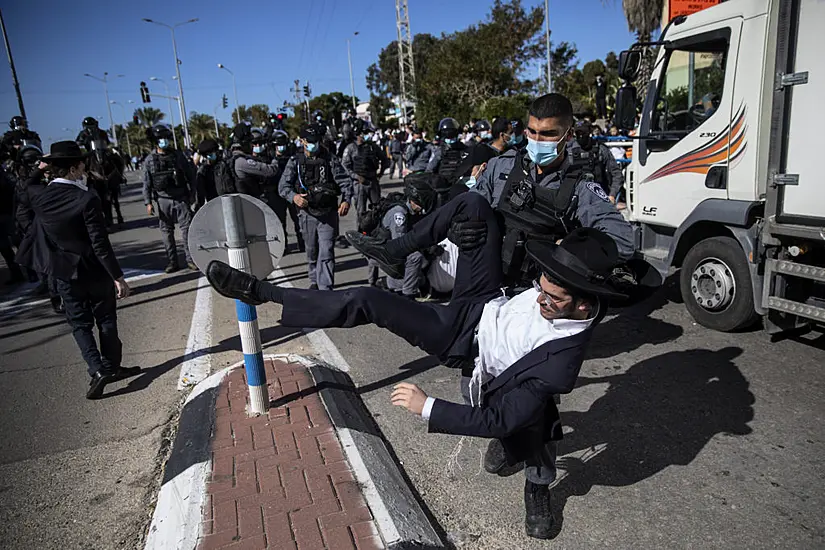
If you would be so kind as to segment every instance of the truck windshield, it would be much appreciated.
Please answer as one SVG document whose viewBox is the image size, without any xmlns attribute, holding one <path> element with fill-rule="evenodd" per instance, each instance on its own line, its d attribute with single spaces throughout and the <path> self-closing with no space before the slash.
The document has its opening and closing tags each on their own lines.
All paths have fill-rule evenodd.
<svg viewBox="0 0 825 550">
<path fill-rule="evenodd" d="M 666 137 L 679 139 L 699 127 L 715 113 L 723 97 L 727 49 L 727 43 L 721 41 L 710 44 L 703 44 L 700 50 L 673 49 L 669 51 L 657 95 L 651 127 L 651 133 Z"/>
</svg>

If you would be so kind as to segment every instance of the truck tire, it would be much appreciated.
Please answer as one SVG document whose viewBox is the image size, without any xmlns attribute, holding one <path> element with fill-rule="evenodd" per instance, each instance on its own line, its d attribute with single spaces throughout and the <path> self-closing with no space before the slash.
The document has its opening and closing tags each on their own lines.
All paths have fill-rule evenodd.
<svg viewBox="0 0 825 550">
<path fill-rule="evenodd" d="M 739 330 L 752 325 L 758 318 L 754 305 L 753 293 L 750 273 L 744 252 L 738 242 L 732 237 L 723 236 L 709 238 L 701 241 L 692 247 L 685 256 L 680 273 L 680 288 L 685 305 L 690 314 L 700 325 L 717 331 L 728 332 Z"/>
</svg>

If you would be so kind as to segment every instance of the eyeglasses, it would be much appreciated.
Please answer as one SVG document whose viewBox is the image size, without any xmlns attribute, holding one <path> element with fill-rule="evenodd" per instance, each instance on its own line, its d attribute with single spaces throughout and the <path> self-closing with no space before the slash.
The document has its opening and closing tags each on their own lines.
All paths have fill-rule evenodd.
<svg viewBox="0 0 825 550">
<path fill-rule="evenodd" d="M 563 298 L 558 298 L 554 297 L 543 290 L 538 279 L 534 279 L 533 282 L 533 288 L 539 293 L 541 305 L 549 306 L 551 302 L 556 305 L 560 305 L 566 303 L 570 298 L 570 296 Z"/>
</svg>

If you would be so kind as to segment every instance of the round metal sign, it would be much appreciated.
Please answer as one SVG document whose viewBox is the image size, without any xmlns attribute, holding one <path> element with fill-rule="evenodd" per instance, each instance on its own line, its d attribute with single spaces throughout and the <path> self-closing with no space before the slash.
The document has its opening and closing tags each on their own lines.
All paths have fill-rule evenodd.
<svg viewBox="0 0 825 550">
<path fill-rule="evenodd" d="M 211 200 L 198 210 L 191 223 L 188 235 L 189 249 L 194 262 L 203 273 L 211 261 L 218 260 L 229 264 L 229 249 L 245 244 L 249 257 L 249 273 L 260 279 L 264 279 L 276 269 L 280 260 L 283 256 L 285 239 L 284 229 L 276 215 L 263 201 L 245 194 L 232 194 L 220 196 Z M 234 216 L 235 220 L 226 220 L 227 215 Z M 240 241 L 232 242 L 235 237 L 240 237 Z"/>
</svg>

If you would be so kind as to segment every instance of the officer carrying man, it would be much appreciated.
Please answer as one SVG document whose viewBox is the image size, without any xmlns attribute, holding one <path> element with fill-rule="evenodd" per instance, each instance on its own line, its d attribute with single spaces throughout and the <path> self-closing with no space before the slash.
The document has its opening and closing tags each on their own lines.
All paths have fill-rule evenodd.
<svg viewBox="0 0 825 550">
<path fill-rule="evenodd" d="M 412 142 L 408 144 L 404 152 L 404 161 L 407 168 L 410 172 L 426 171 L 431 155 L 431 151 L 428 143 L 423 140 L 423 134 L 421 128 L 414 128 L 412 131 Z"/>
<path fill-rule="evenodd" d="M 308 260 L 308 275 L 311 289 L 332 290 L 334 283 L 334 244 L 339 231 L 339 216 L 347 216 L 353 195 L 352 181 L 336 156 L 322 145 L 325 133 L 325 127 L 313 124 L 303 129 L 300 134 L 302 149 L 287 162 L 279 184 L 279 191 L 282 197 L 297 207 Z"/>
<path fill-rule="evenodd" d="M 170 273 L 178 271 L 180 267 L 174 233 L 176 223 L 180 227 L 186 264 L 188 268 L 196 271 L 197 267 L 192 260 L 188 245 L 188 232 L 192 217 L 190 206 L 195 192 L 196 176 L 194 167 L 186 158 L 182 152 L 174 148 L 172 130 L 166 125 L 156 125 L 147 131 L 149 137 L 156 145 L 156 150 L 146 156 L 143 178 L 143 197 L 149 217 L 155 214 L 153 200 L 157 201 L 159 224 L 168 260 L 165 272 Z"/>
<path fill-rule="evenodd" d="M 578 122 L 574 129 L 575 139 L 568 142 L 567 148 L 573 162 L 580 165 L 604 191 L 608 196 L 611 203 L 615 203 L 615 198 L 624 183 L 624 178 L 621 168 L 608 148 L 591 137 L 591 124 L 584 120 Z"/>
<path fill-rule="evenodd" d="M 379 146 L 375 143 L 367 139 L 368 135 L 363 120 L 357 119 L 353 122 L 352 130 L 356 139 L 346 147 L 341 161 L 344 168 L 352 179 L 357 218 L 360 220 L 365 214 L 370 206 L 377 204 L 381 197 L 378 175 L 378 171 L 381 167 L 384 156 Z"/>
</svg>

